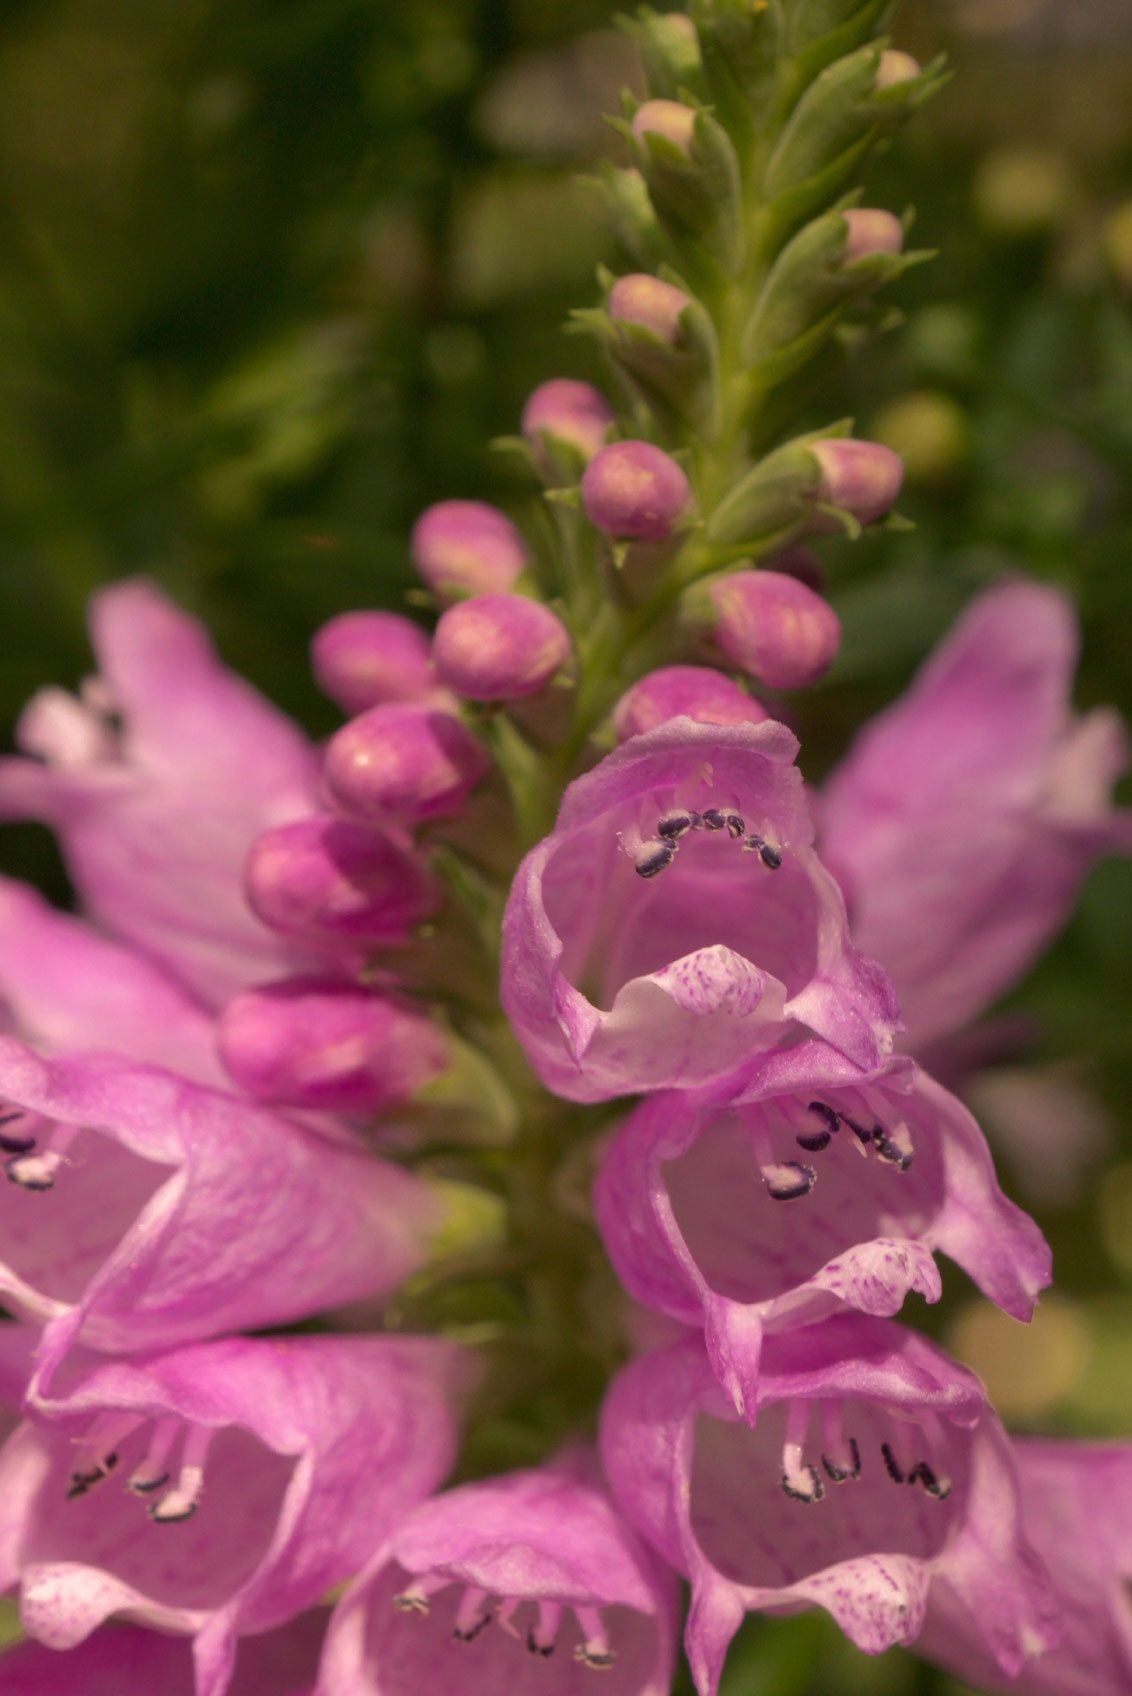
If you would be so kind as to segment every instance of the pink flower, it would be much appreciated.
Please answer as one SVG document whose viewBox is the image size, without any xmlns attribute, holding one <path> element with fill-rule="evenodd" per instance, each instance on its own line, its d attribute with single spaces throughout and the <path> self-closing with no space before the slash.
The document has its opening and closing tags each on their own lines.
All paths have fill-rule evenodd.
<svg viewBox="0 0 1132 1696">
<path fill-rule="evenodd" d="M 575 1456 L 535 1471 L 519 1472 L 454 1489 L 425 1503 L 400 1525 L 344 1598 L 332 1620 L 319 1688 L 320 1696 L 416 1696 L 453 1690 L 472 1696 L 583 1696 L 595 1669 L 607 1672 L 600 1688 L 611 1696 L 667 1696 L 672 1678 L 676 1628 L 674 1584 L 613 1508 L 587 1457 Z"/>
<path fill-rule="evenodd" d="M 548 1088 L 573 1100 L 594 1101 L 628 1093 L 716 1084 L 791 1033 L 812 1031 L 867 1070 L 878 1065 L 890 1049 L 897 1014 L 886 977 L 850 945 L 840 892 L 811 848 L 812 829 L 794 759 L 798 743 L 781 724 L 717 726 L 676 719 L 628 742 L 566 790 L 554 832 L 529 854 L 515 877 L 504 924 L 503 1004 L 533 1066 Z"/>
<path fill-rule="evenodd" d="M 232 1672 L 239 1636 L 278 1628 L 356 1570 L 375 1540 L 388 1536 L 408 1508 L 434 1488 L 451 1464 L 456 1440 L 448 1404 L 459 1366 L 451 1346 L 431 1341 L 307 1337 L 269 1340 L 227 1339 L 127 1362 L 74 1361 L 65 1392 L 51 1399 L 32 1393 L 30 1415 L 0 1450 L 0 1588 L 18 1587 L 23 1628 L 52 1649 L 71 1649 L 112 1615 L 193 1637 L 197 1696 L 224 1696 Z"/>
<path fill-rule="evenodd" d="M 753 1083 L 728 1103 L 676 1093 L 651 1097 L 623 1123 L 604 1155 L 595 1192 L 597 1220 L 614 1266 L 632 1297 L 687 1324 L 702 1327 L 714 1373 L 740 1413 L 754 1420 L 764 1333 L 807 1323 L 843 1306 L 886 1317 L 897 1313 L 910 1290 L 937 1301 L 942 1290 L 933 1254 L 943 1251 L 965 1268 L 986 1294 L 1018 1319 L 1029 1319 L 1039 1291 L 1050 1282 L 1050 1254 L 1037 1226 L 1000 1192 L 983 1136 L 963 1104 L 906 1061 L 873 1075 L 859 1073 L 834 1051 L 812 1041 L 770 1057 Z"/>
<path fill-rule="evenodd" d="M 1010 1677 L 1057 1637 L 1056 1607 L 1044 1571 L 1025 1541 L 1010 1445 L 975 1379 L 923 1339 L 883 1320 L 844 1315 L 767 1340 L 758 1388 L 757 1429 L 744 1425 L 722 1395 L 698 1338 L 635 1361 L 613 1382 L 603 1413 L 602 1452 L 616 1500 L 633 1523 L 692 1585 L 692 1603 L 684 1639 L 700 1696 L 715 1696 L 729 1643 L 746 1611 L 784 1612 L 813 1604 L 825 1608 L 856 1645 L 870 1654 L 916 1639 L 922 1629 L 930 1585 L 945 1584 L 963 1603 L 993 1662 Z"/>
<path fill-rule="evenodd" d="M 195 1696 L 196 1686 L 191 1645 L 186 1639 L 133 1626 L 112 1624 L 98 1629 L 80 1645 L 63 1654 L 33 1641 L 20 1642 L 0 1654 L 0 1696 Z M 241 1640 L 235 1673 L 228 1687 L 228 1696 L 312 1696 L 327 1609 L 313 1609 L 277 1630 Z"/>
<path fill-rule="evenodd" d="M 1111 787 L 1128 762 L 1124 729 L 1115 714 L 1102 708 L 1075 719 L 1068 704 L 1079 643 L 1072 605 L 1053 589 L 1020 582 L 991 589 L 978 599 L 927 664 L 907 694 L 866 728 L 829 784 L 822 811 L 821 847 L 846 890 L 856 938 L 893 976 L 911 1047 L 920 1048 L 971 1020 L 1020 977 L 1065 921 L 1084 875 L 1102 853 L 1132 850 L 1132 814 L 1111 810 Z"/>
<path fill-rule="evenodd" d="M 77 700 L 54 688 L 40 692 L 24 711 L 17 736 L 28 757 L 0 760 L 0 817 L 40 819 L 55 828 L 83 906 L 101 925 L 165 964 L 201 1000 L 211 1004 L 289 964 L 287 949 L 248 911 L 241 888 L 241 869 L 252 840 L 262 829 L 312 811 L 318 769 L 314 750 L 298 729 L 245 682 L 224 669 L 201 626 L 172 606 L 154 586 L 136 579 L 103 590 L 91 603 L 92 636 L 101 671 Z"/>
<path fill-rule="evenodd" d="M 1050 1571 L 1064 1613 L 1063 1641 L 1027 1666 L 1024 1696 L 1123 1696 L 1132 1686 L 1132 1653 L 1128 1593 L 1132 1578 L 1132 1445 L 1025 1439 L 1014 1444 L 1025 1533 Z M 965 1682 L 995 1690 L 1015 1688 L 988 1654 L 964 1598 L 942 1583 L 932 1587 L 925 1630 L 917 1650 L 956 1672 Z"/>
<path fill-rule="evenodd" d="M 0 1292 L 19 1313 L 47 1325 L 41 1358 L 45 1368 L 56 1364 L 77 1337 L 100 1350 L 133 1351 L 165 1346 L 231 1329 L 276 1324 L 391 1289 L 425 1260 L 440 1206 L 420 1179 L 378 1160 L 327 1140 L 264 1108 L 112 1056 L 73 1055 L 44 1061 L 18 1040 L 0 1037 L 0 1100 L 4 1101 L 8 1183 L 0 1183 Z"/>
</svg>

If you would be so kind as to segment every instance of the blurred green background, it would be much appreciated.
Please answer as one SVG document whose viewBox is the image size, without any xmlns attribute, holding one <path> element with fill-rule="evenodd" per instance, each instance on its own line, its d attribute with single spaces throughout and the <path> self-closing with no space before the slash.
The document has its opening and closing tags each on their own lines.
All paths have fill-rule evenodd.
<svg viewBox="0 0 1132 1696">
<path fill-rule="evenodd" d="M 0 720 L 7 727 L 40 682 L 74 680 L 86 666 L 83 601 L 99 582 L 146 570 L 207 619 L 229 658 L 318 731 L 334 722 L 306 675 L 305 644 L 320 620 L 351 605 L 399 604 L 410 584 L 405 537 L 418 509 L 436 497 L 474 495 L 520 507 L 531 495 L 488 442 L 514 429 L 524 394 L 547 374 L 599 375 L 589 346 L 560 332 L 568 308 L 594 299 L 594 264 L 612 254 L 597 201 L 577 178 L 615 140 L 600 120 L 636 67 L 605 0 L 127 0 L 8 0 L 0 16 Z M 830 549 L 832 595 L 846 623 L 845 651 L 828 684 L 800 709 L 811 770 L 818 774 L 868 712 L 891 696 L 974 588 L 1005 569 L 1022 569 L 1071 589 L 1084 618 L 1083 704 L 1132 699 L 1132 0 L 909 0 L 897 42 L 922 57 L 946 46 L 956 79 L 874 173 L 869 199 L 917 212 L 917 239 L 941 257 L 903 282 L 885 334 L 843 367 L 827 364 L 811 399 L 815 420 L 846 413 L 907 456 L 909 531 Z M 978 1097 L 1015 1194 L 1037 1210 L 1057 1249 L 1059 1288 L 1028 1333 L 990 1314 L 957 1279 L 932 1327 L 985 1374 L 1014 1428 L 1132 1434 L 1132 867 L 1112 864 L 1094 876 L 1069 933 L 1008 1005 L 1019 1017 Z M 953 1689 L 903 1656 L 867 1662 L 818 1620 L 753 1626 L 733 1658 L 726 1696 Z M 40 835 L 11 832 L 8 866 L 58 884 Z"/>
</svg>

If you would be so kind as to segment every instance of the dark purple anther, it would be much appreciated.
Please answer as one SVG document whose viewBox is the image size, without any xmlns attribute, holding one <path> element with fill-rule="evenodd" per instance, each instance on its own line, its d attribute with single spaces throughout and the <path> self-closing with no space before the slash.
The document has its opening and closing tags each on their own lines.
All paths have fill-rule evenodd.
<svg viewBox="0 0 1132 1696">
<path fill-rule="evenodd" d="M 702 827 L 710 831 L 718 831 L 724 829 L 726 824 L 726 816 L 722 810 L 715 808 L 705 809 L 701 816 Z"/>
<path fill-rule="evenodd" d="M 692 811 L 680 810 L 667 814 L 658 823 L 657 830 L 659 836 L 671 842 L 677 841 L 690 830 L 698 828 L 701 822 L 700 814 Z"/>
<path fill-rule="evenodd" d="M 672 862 L 676 853 L 675 843 L 659 837 L 643 844 L 636 857 L 635 870 L 639 876 L 646 879 L 654 877 L 666 869 Z"/>
</svg>

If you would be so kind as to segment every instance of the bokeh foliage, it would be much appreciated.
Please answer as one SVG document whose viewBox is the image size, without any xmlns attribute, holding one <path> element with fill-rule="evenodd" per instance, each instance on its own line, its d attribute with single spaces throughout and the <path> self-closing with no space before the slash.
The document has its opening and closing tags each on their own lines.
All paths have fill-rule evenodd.
<svg viewBox="0 0 1132 1696">
<path fill-rule="evenodd" d="M 606 0 L 128 0 L 8 0 L 0 15 L 0 610 L 5 636 L 0 712 L 6 726 L 38 683 L 74 680 L 86 663 L 82 604 L 98 582 L 146 570 L 207 619 L 231 660 L 319 731 L 333 722 L 306 677 L 305 644 L 317 622 L 349 605 L 400 604 L 410 586 L 405 536 L 429 499 L 472 494 L 521 507 L 526 491 L 488 441 L 513 430 L 524 393 L 546 374 L 596 375 L 590 346 L 560 332 L 568 308 L 594 299 L 593 265 L 611 254 L 597 203 L 576 177 L 616 141 L 599 120 L 635 67 Z M 915 208 L 917 239 L 941 254 L 896 290 L 904 321 L 887 318 L 853 359 L 831 361 L 811 398 L 815 420 L 847 413 L 908 457 L 907 531 L 830 547 L 831 591 L 847 625 L 845 651 L 828 684 L 799 709 L 811 771 L 819 774 L 865 715 L 890 697 L 974 588 L 1007 570 L 1063 584 L 1081 605 L 1085 644 L 1080 700 L 1132 706 L 1132 128 L 1132 12 L 1125 1 L 914 0 L 901 27 L 900 46 L 951 51 L 956 81 L 881 165 L 871 191 L 882 204 Z M 1015 1426 L 1132 1436 L 1132 1037 L 1132 868 L 1102 867 L 1065 939 L 1010 1001 L 984 1106 L 1013 1190 L 1036 1208 L 1057 1249 L 1058 1291 L 1030 1333 L 1006 1332 L 956 1279 L 933 1327 L 985 1372 Z M 906 1656 L 871 1664 L 810 1618 L 746 1631 L 728 1673 L 726 1696 L 926 1692 L 942 1683 Z M 12 837 L 10 865 L 52 881 L 39 837 Z M 1026 1140 L 1035 1079 L 1044 1080 L 1043 1138 Z"/>
</svg>

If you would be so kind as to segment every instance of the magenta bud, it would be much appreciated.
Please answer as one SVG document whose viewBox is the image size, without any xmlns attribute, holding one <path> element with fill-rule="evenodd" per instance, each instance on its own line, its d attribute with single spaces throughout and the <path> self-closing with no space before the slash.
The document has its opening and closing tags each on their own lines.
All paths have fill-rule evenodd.
<svg viewBox="0 0 1132 1696">
<path fill-rule="evenodd" d="M 716 615 L 715 640 L 722 653 L 736 668 L 773 689 L 797 689 L 813 683 L 826 672 L 838 653 L 841 636 L 840 621 L 826 600 L 792 576 L 769 570 L 736 572 L 712 585 L 709 593 Z"/>
<path fill-rule="evenodd" d="M 878 254 L 898 254 L 903 250 L 904 228 L 900 220 L 887 210 L 878 208 L 852 208 L 841 214 L 849 230 L 841 261 L 846 264 Z"/>
<path fill-rule="evenodd" d="M 914 80 L 921 75 L 921 66 L 913 56 L 903 51 L 889 49 L 881 53 L 875 80 L 875 88 L 879 90 L 905 82 Z"/>
<path fill-rule="evenodd" d="M 660 136 L 690 158 L 693 150 L 697 114 L 694 108 L 672 100 L 654 99 L 643 103 L 633 117 L 631 128 L 634 135 L 642 141 L 649 135 Z"/>
<path fill-rule="evenodd" d="M 434 689 L 428 635 L 409 619 L 390 612 L 362 610 L 343 613 L 333 618 L 316 633 L 312 643 L 312 662 L 315 679 L 321 689 L 347 713 L 355 713 L 386 702 L 420 700 Z"/>
<path fill-rule="evenodd" d="M 687 293 L 674 285 L 648 273 L 632 273 L 617 279 L 610 292 L 608 304 L 609 314 L 614 321 L 638 325 L 652 332 L 661 340 L 674 347 L 681 337 L 680 315 L 691 302 Z"/>
<path fill-rule="evenodd" d="M 685 716 L 703 723 L 723 724 L 760 723 L 769 717 L 766 711 L 733 680 L 708 666 L 675 665 L 659 669 L 645 676 L 620 698 L 613 715 L 614 730 L 621 741 L 646 732 L 673 718 Z"/>
<path fill-rule="evenodd" d="M 487 772 L 490 763 L 482 746 L 456 716 L 420 705 L 392 704 L 373 708 L 346 724 L 329 740 L 323 772 L 331 795 L 344 812 L 362 820 L 417 822 L 457 815 L 473 788 Z"/>
<path fill-rule="evenodd" d="M 650 443 L 634 440 L 610 444 L 595 455 L 584 473 L 581 489 L 584 508 L 592 524 L 607 535 L 624 540 L 662 541 L 670 536 L 690 510 L 692 499 L 691 487 L 682 469 L 670 456 Z"/>
<path fill-rule="evenodd" d="M 615 422 L 615 413 L 603 395 L 589 383 L 559 377 L 545 382 L 532 392 L 522 412 L 521 431 L 534 455 L 540 471 L 549 475 L 553 470 L 552 457 L 548 450 L 556 441 L 575 451 L 587 463 L 604 444 L 609 430 Z"/>
<path fill-rule="evenodd" d="M 312 940 L 369 943 L 407 942 L 414 929 L 440 905 L 438 891 L 422 863 L 383 832 L 348 820 L 322 814 L 264 831 L 253 843 L 245 870 L 245 889 L 250 906 L 264 924 L 283 934 Z"/>
<path fill-rule="evenodd" d="M 903 483 L 904 467 L 899 455 L 881 444 L 849 438 L 833 438 L 810 443 L 810 450 L 819 465 L 821 476 L 816 494 L 818 500 L 848 511 L 862 524 L 868 524 L 884 516 L 896 501 Z"/>
<path fill-rule="evenodd" d="M 257 1099 L 282 1105 L 348 1113 L 371 1113 L 407 1101 L 448 1066 L 449 1052 L 443 1035 L 427 1018 L 371 991 L 333 979 L 299 978 L 262 986 L 239 995 L 222 1011 L 218 1033 L 220 1054 L 235 1083 Z"/>
<path fill-rule="evenodd" d="M 540 691 L 570 658 L 570 636 L 560 619 L 543 604 L 519 595 L 487 594 L 458 603 L 441 616 L 434 638 L 434 659 L 439 678 L 458 694 L 475 701 L 505 701 L 523 698 Z"/>
<path fill-rule="evenodd" d="M 424 511 L 414 527 L 411 542 L 412 561 L 424 583 L 440 598 L 450 600 L 465 595 L 508 590 L 525 568 L 528 556 L 522 536 L 506 515 L 493 506 L 477 501 L 450 500 L 434 504 Z"/>
</svg>

